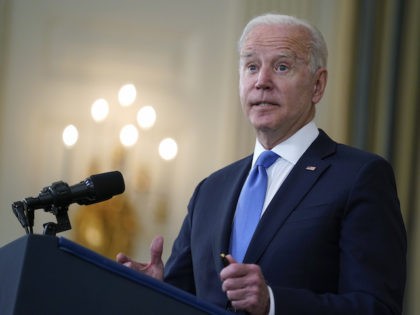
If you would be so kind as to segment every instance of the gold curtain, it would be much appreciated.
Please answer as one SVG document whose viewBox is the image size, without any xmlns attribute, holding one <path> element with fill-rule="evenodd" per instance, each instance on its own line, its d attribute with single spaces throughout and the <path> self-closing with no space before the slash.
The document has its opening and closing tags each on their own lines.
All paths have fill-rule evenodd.
<svg viewBox="0 0 420 315">
<path fill-rule="evenodd" d="M 408 273 L 404 314 L 419 314 L 420 304 L 416 294 L 420 288 L 420 273 L 416 268 L 420 261 L 420 235 L 417 231 L 420 225 L 420 209 L 419 143 L 416 123 L 420 120 L 419 100 L 420 96 L 420 25 L 418 15 L 420 11 L 420 0 L 392 0 L 384 1 L 372 0 L 368 1 L 358 0 L 357 5 L 356 26 L 354 40 L 354 64 L 352 92 L 352 105 L 349 125 L 350 143 L 381 155 L 388 159 L 394 167 L 402 210 L 406 225 L 408 237 Z"/>
<path fill-rule="evenodd" d="M 420 10 L 420 1 L 416 0 L 403 1 L 404 9 L 401 24 L 401 41 L 397 80 L 398 81 L 395 105 L 395 126 L 393 136 L 393 144 L 392 152 L 393 162 L 396 173 L 400 199 L 407 226 L 409 246 L 408 258 L 409 258 L 405 314 L 415 315 L 420 313 L 420 302 L 418 298 L 418 293 L 420 289 L 420 273 L 418 269 L 420 262 L 420 235 L 418 231 L 420 227 L 420 164 L 419 133 L 417 124 L 420 120 L 420 32 L 420 20 L 418 14 Z"/>
<path fill-rule="evenodd" d="M 352 94 L 352 104 L 349 117 L 351 121 L 349 125 L 350 143 L 361 148 L 380 154 L 390 161 L 395 170 L 403 214 L 409 230 L 416 207 L 413 193 L 416 186 L 415 172 L 418 160 L 418 150 L 415 123 L 420 118 L 417 103 L 420 70 L 418 56 L 420 52 L 419 47 L 419 24 L 414 15 L 419 6 L 419 2 L 414 0 L 406 1 L 393 0 L 385 1 L 366 1 L 360 0 L 359 5 L 354 40 L 354 63 Z"/>
</svg>

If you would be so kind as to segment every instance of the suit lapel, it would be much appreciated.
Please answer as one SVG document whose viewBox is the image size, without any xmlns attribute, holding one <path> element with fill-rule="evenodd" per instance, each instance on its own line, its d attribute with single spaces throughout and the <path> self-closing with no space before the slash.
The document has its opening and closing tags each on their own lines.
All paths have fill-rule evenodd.
<svg viewBox="0 0 420 315">
<path fill-rule="evenodd" d="M 319 178 L 329 167 L 330 163 L 324 160 L 326 156 L 332 154 L 335 150 L 336 145 L 325 133 L 321 131 L 319 136 L 304 154 L 292 170 L 273 198 L 266 210 L 259 223 L 250 244 L 244 259 L 245 263 L 253 263 L 257 262 L 277 232 L 283 225 L 289 216 L 296 208 L 300 202 L 311 189 Z"/>
<path fill-rule="evenodd" d="M 208 228 L 214 229 L 213 256 L 215 260 L 215 265 L 222 269 L 223 267 L 220 256 L 221 253 L 229 254 L 230 237 L 233 219 L 236 208 L 237 201 L 241 190 L 251 167 L 252 155 L 241 160 L 236 163 L 224 174 L 225 178 L 224 184 L 222 188 L 223 192 L 219 200 L 212 201 L 217 208 L 215 215 L 218 216 L 221 223 Z"/>
</svg>

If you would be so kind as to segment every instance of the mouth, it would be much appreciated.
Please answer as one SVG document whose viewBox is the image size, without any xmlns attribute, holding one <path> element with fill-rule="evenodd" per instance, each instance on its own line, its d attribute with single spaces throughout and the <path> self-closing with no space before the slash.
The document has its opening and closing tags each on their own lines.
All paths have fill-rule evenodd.
<svg viewBox="0 0 420 315">
<path fill-rule="evenodd" d="M 274 106 L 278 106 L 278 105 L 274 103 L 264 102 L 255 102 L 257 103 L 252 103 L 251 106 L 262 107 Z"/>
</svg>

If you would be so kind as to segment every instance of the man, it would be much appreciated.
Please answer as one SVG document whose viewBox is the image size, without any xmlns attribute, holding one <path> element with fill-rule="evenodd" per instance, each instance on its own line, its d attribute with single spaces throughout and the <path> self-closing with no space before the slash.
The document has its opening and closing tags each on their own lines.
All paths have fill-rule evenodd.
<svg viewBox="0 0 420 315">
<path fill-rule="evenodd" d="M 188 207 L 188 212 L 165 268 L 161 259 L 163 239 L 159 237 L 153 241 L 151 249 L 151 262 L 147 264 L 136 263 L 121 253 L 116 257 L 119 262 L 172 284 L 218 305 L 253 314 L 401 314 L 405 279 L 406 235 L 397 197 L 393 170 L 383 158 L 335 142 L 314 125 L 315 106 L 322 98 L 327 80 L 326 60 L 327 50 L 323 37 L 315 28 L 301 20 L 287 16 L 269 14 L 252 19 L 244 30 L 239 43 L 240 61 L 240 97 L 243 110 L 255 130 L 257 138 L 254 154 L 236 162 L 210 175 L 197 186 Z M 243 215 L 241 199 L 245 192 L 247 177 L 260 154 L 268 149 L 277 154 L 275 163 L 267 167 L 268 181 L 264 203 L 259 222 L 245 253 L 227 256 L 228 264 L 223 266 L 219 253 L 239 253 L 237 244 L 246 233 L 240 229 L 239 217 Z M 249 213 L 255 209 L 244 209 Z"/>
</svg>

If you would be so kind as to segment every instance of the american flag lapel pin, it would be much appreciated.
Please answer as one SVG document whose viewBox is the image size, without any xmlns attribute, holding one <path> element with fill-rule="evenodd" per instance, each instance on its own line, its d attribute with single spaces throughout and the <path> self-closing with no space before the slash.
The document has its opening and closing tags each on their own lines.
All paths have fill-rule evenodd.
<svg viewBox="0 0 420 315">
<path fill-rule="evenodd" d="M 307 166 L 306 169 L 307 170 L 311 171 L 315 171 L 316 170 L 316 166 Z"/>
</svg>

